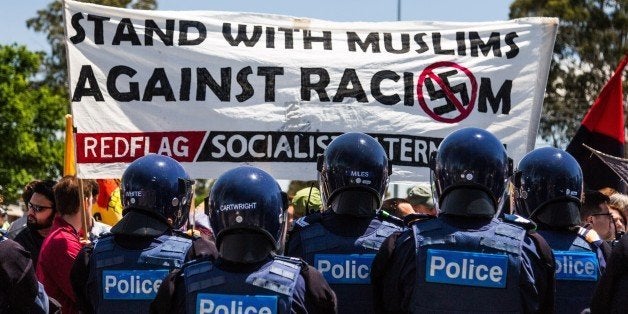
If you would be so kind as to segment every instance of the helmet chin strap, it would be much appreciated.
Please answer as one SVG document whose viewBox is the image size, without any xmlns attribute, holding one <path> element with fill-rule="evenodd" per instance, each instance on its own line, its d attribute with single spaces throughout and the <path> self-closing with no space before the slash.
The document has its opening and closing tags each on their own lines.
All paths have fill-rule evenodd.
<svg viewBox="0 0 628 314">
<path fill-rule="evenodd" d="M 335 213 L 360 217 L 373 217 L 378 209 L 378 199 L 372 192 L 361 190 L 346 190 L 335 195 L 330 206 Z"/>
</svg>

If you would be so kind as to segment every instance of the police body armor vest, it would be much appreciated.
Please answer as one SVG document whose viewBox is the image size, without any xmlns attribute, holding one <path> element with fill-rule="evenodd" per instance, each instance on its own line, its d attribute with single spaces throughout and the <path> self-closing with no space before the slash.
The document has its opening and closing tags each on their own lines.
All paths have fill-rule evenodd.
<svg viewBox="0 0 628 314">
<path fill-rule="evenodd" d="M 89 298 L 97 313 L 127 313 L 131 310 L 146 314 L 149 310 L 150 304 L 155 297 L 158 289 L 165 276 L 173 269 L 182 267 L 188 251 L 192 245 L 191 239 L 174 236 L 163 235 L 157 238 L 146 248 L 142 250 L 132 250 L 121 247 L 115 243 L 113 234 L 108 234 L 98 239 L 92 252 L 90 273 L 88 283 Z"/>
<path fill-rule="evenodd" d="M 521 267 L 522 247 L 526 232 L 523 228 L 493 220 L 486 230 L 476 231 L 460 230 L 445 223 L 439 218 L 412 224 L 416 250 L 416 266 L 417 284 L 412 299 L 413 312 L 419 313 L 428 312 L 523 312 L 522 301 L 519 292 L 519 279 Z"/>
<path fill-rule="evenodd" d="M 541 230 L 537 232 L 542 235 L 554 253 L 556 265 L 556 313 L 579 313 L 590 306 L 591 299 L 597 282 L 601 275 L 601 272 L 597 253 L 585 239 L 577 232 Z"/>
<path fill-rule="evenodd" d="M 297 223 L 303 228 L 299 233 L 301 245 L 305 254 L 304 259 L 319 270 L 337 295 L 339 313 L 369 313 L 373 311 L 372 294 L 372 288 L 370 284 L 370 270 L 372 262 L 383 241 L 394 232 L 402 229 L 398 226 L 386 221 L 382 221 L 378 228 L 368 233 L 358 237 L 345 237 L 334 234 L 317 221 L 308 223 L 303 217 Z"/>
<path fill-rule="evenodd" d="M 301 263 L 299 259 L 281 256 L 275 256 L 273 260 L 252 273 L 242 272 L 229 272 L 221 270 L 208 260 L 195 261 L 185 265 L 181 272 L 184 276 L 186 307 L 187 313 L 291 313 L 292 298 L 300 275 Z"/>
</svg>

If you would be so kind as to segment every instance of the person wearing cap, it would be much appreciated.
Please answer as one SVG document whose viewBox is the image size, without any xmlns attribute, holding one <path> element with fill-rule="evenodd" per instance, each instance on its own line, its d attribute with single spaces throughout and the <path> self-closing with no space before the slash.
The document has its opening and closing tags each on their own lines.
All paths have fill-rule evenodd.
<svg viewBox="0 0 628 314">
<path fill-rule="evenodd" d="M 171 270 L 178 269 L 187 261 L 203 256 L 216 256 L 217 251 L 213 243 L 199 238 L 193 238 L 180 231 L 187 221 L 192 197 L 192 182 L 179 162 L 167 156 L 150 154 L 133 161 L 122 175 L 121 189 L 123 208 L 123 217 L 111 230 L 110 234 L 100 236 L 93 245 L 87 246 L 81 251 L 72 268 L 70 275 L 73 290 L 80 310 L 85 313 L 120 313 L 132 311 L 147 313 L 151 302 L 154 298 L 163 279 Z"/>
<path fill-rule="evenodd" d="M 412 206 L 415 212 L 416 213 L 429 215 L 436 216 L 437 212 L 435 206 L 432 195 L 431 186 L 427 183 L 419 183 L 410 189 L 406 198 L 406 199 Z"/>
<path fill-rule="evenodd" d="M 292 199 L 291 204 L 288 209 L 289 219 L 289 228 L 291 228 L 293 221 L 314 212 L 319 212 L 322 206 L 320 194 L 320 190 L 315 187 L 308 187 L 297 191 Z"/>
</svg>

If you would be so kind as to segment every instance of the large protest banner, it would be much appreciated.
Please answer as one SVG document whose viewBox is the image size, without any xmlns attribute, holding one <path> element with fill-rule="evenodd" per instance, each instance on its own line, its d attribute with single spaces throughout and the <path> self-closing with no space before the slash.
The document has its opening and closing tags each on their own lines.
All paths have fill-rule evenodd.
<svg viewBox="0 0 628 314">
<path fill-rule="evenodd" d="M 65 1 L 65 13 L 70 92 L 76 131 L 76 147 L 78 175 L 87 178 L 119 178 L 129 162 L 147 153 L 166 154 L 180 161 L 194 178 L 212 178 L 239 164 L 248 163 L 261 167 L 279 179 L 316 179 L 316 159 L 333 137 L 345 132 L 356 131 L 369 133 L 380 141 L 393 163 L 393 181 L 429 181 L 428 157 L 447 134 L 461 127 L 474 126 L 490 130 L 506 145 L 508 153 L 516 162 L 534 146 L 558 20 L 553 18 L 529 18 L 509 21 L 473 23 L 435 22 L 337 22 L 264 14 L 196 11 L 151 11 L 131 10 Z"/>
</svg>

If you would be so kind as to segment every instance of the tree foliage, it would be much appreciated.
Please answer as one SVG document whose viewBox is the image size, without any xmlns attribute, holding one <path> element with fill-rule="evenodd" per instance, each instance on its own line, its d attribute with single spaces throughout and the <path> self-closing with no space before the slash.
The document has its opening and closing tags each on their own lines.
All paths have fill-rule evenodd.
<svg viewBox="0 0 628 314">
<path fill-rule="evenodd" d="M 23 46 L 12 45 L 8 46 L 0 46 L 0 138 L 2 138 L 2 148 L 0 152 L 0 180 L 1 192 L 8 202 L 14 202 L 19 196 L 25 184 L 35 178 L 59 177 L 61 167 L 63 143 L 59 136 L 59 132 L 63 129 L 64 114 L 62 105 L 67 100 L 46 86 L 40 86 L 35 77 L 39 72 L 43 54 L 31 52 Z"/>
<path fill-rule="evenodd" d="M 51 47 L 51 53 L 47 54 L 44 60 L 45 72 L 45 81 L 49 86 L 53 86 L 58 92 L 67 95 L 67 72 L 66 51 L 64 34 L 63 11 L 63 5 L 61 0 L 55 0 L 49 4 L 46 8 L 37 11 L 37 16 L 27 20 L 27 26 L 37 32 L 45 33 L 48 41 Z M 81 2 L 92 3 L 109 6 L 138 9 L 155 9 L 157 6 L 156 0 L 102 0 L 80 1 Z"/>
<path fill-rule="evenodd" d="M 558 147 L 566 146 L 577 130 L 584 115 L 610 77 L 622 56 L 628 52 L 626 44 L 628 33 L 628 15 L 627 8 L 628 0 L 514 0 L 510 7 L 510 18 L 537 16 L 558 17 L 560 22 L 549 75 L 539 133 L 543 139 Z"/>
<path fill-rule="evenodd" d="M 23 45 L 0 46 L 0 136 L 3 140 L 3 148 L 0 152 L 0 192 L 7 202 L 15 202 L 19 197 L 23 186 L 33 179 L 56 178 L 60 176 L 63 162 L 63 146 L 64 114 L 69 111 L 69 100 L 67 86 L 67 73 L 62 1 L 54 0 L 44 9 L 38 11 L 37 16 L 27 21 L 27 26 L 35 31 L 45 33 L 51 48 L 50 53 L 28 51 Z M 97 0 L 88 2 L 119 7 L 128 7 L 138 9 L 156 9 L 156 0 Z"/>
</svg>

